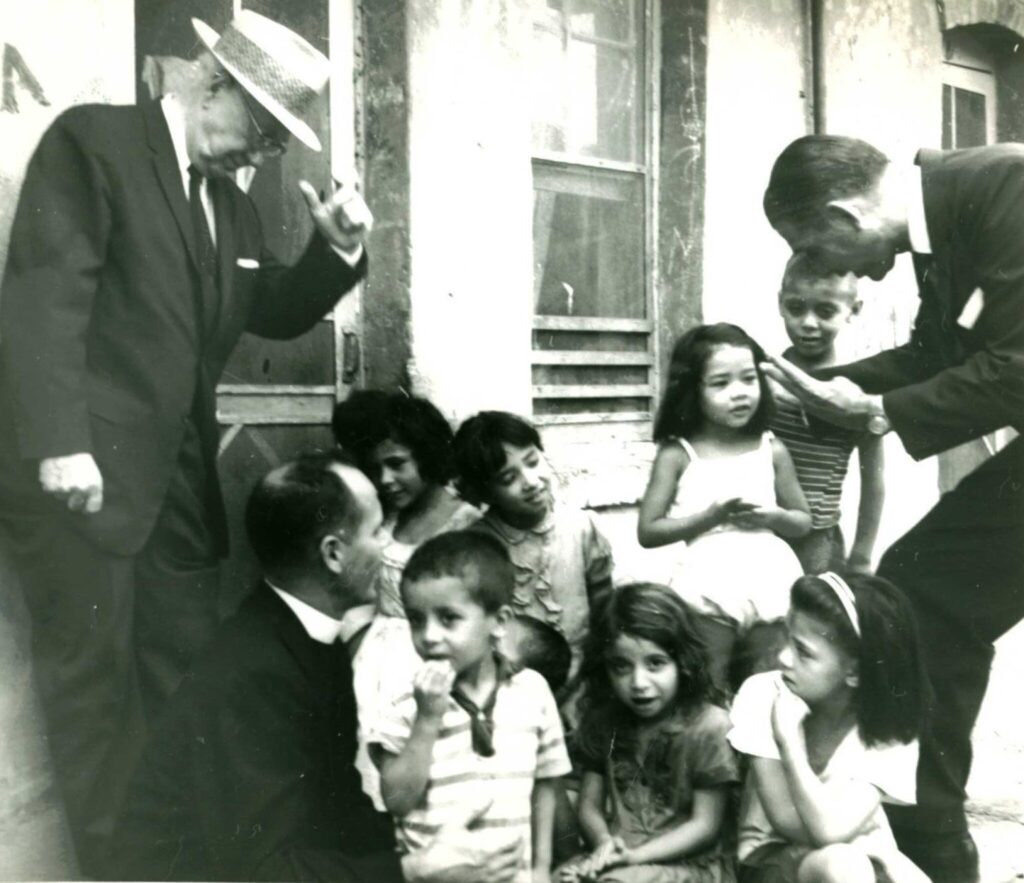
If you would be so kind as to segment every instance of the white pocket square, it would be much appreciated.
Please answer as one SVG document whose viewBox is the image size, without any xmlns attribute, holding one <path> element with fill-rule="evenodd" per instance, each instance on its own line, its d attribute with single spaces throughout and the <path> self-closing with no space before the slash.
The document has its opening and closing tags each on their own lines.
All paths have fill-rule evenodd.
<svg viewBox="0 0 1024 883">
<path fill-rule="evenodd" d="M 260 265 L 259 261 L 251 258 L 237 258 L 236 264 L 239 268 L 246 269 L 259 269 Z"/>
</svg>

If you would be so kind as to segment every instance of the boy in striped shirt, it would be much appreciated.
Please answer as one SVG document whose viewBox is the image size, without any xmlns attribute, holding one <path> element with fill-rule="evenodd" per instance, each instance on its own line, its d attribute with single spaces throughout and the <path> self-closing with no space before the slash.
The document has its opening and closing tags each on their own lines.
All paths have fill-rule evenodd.
<svg viewBox="0 0 1024 883">
<path fill-rule="evenodd" d="M 792 544 L 806 573 L 813 574 L 844 567 L 869 572 L 884 499 L 884 463 L 881 437 L 861 430 L 851 430 L 820 421 L 809 424 L 799 403 L 781 394 L 776 396 L 776 414 L 769 426 L 789 451 L 812 515 L 812 531 Z M 854 274 L 821 276 L 802 253 L 794 255 L 787 263 L 779 296 L 780 312 L 792 345 L 783 356 L 808 373 L 837 364 L 836 336 L 861 309 Z M 856 532 L 848 558 L 839 524 L 841 495 L 852 449 L 857 448 L 860 467 L 860 499 Z"/>
<path fill-rule="evenodd" d="M 556 704 L 543 677 L 529 669 L 516 673 L 495 650 L 512 615 L 510 604 L 515 572 L 501 543 L 483 534 L 458 531 L 440 535 L 421 545 L 406 564 L 400 589 L 415 648 L 425 663 L 415 675 L 412 689 L 379 715 L 367 736 L 372 758 L 380 770 L 383 801 L 395 819 L 400 850 L 409 852 L 432 840 L 449 820 L 486 797 L 490 803 L 475 826 L 482 852 L 496 850 L 518 841 L 522 853 L 515 883 L 545 883 L 549 881 L 557 779 L 571 770 Z"/>
</svg>

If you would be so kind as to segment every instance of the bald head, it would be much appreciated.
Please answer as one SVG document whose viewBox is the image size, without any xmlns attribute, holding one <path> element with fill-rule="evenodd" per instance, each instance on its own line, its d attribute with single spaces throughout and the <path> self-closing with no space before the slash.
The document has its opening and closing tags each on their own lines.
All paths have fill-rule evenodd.
<svg viewBox="0 0 1024 883">
<path fill-rule="evenodd" d="M 271 471 L 257 485 L 250 496 L 246 510 L 246 530 L 251 545 L 265 572 L 271 576 L 280 576 L 320 568 L 319 546 L 323 538 L 331 534 L 356 535 L 366 520 L 379 519 L 379 507 L 372 484 L 357 469 L 340 463 L 328 455 L 317 454 L 305 456 Z"/>
</svg>

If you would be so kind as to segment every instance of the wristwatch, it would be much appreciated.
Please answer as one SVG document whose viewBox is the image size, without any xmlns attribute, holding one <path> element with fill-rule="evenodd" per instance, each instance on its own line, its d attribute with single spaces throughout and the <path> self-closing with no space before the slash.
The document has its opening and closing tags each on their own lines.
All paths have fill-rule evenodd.
<svg viewBox="0 0 1024 883">
<path fill-rule="evenodd" d="M 892 425 L 885 413 L 881 401 L 881 397 L 877 397 L 876 402 L 870 413 L 866 424 L 866 428 L 869 433 L 876 436 L 883 436 L 892 429 Z"/>
</svg>

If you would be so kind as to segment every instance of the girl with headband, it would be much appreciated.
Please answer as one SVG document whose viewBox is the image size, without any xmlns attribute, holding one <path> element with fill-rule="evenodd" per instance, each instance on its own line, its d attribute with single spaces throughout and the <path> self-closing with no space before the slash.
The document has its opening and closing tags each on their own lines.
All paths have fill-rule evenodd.
<svg viewBox="0 0 1024 883">
<path fill-rule="evenodd" d="M 745 682 L 734 699 L 729 739 L 735 749 L 750 758 L 740 814 L 738 883 L 928 883 L 924 874 L 898 851 L 881 803 L 914 803 L 919 736 L 928 699 L 915 620 L 907 600 L 889 581 L 857 573 L 845 577 L 829 572 L 798 579 L 791 591 L 787 642 L 779 656 L 780 671 L 755 675 Z"/>
</svg>

